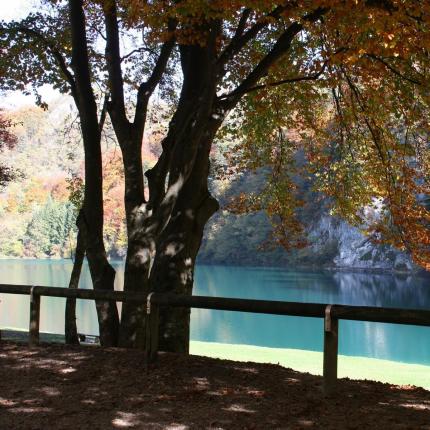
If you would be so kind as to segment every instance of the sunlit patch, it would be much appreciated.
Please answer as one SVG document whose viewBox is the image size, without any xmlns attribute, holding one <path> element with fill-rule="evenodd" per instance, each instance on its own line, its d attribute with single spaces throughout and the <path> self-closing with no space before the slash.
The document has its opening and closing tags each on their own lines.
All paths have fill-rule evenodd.
<svg viewBox="0 0 430 430">
<path fill-rule="evenodd" d="M 133 258 L 132 261 L 133 264 L 139 264 L 144 265 L 150 261 L 150 252 L 149 250 L 145 248 L 138 251 Z"/>
<path fill-rule="evenodd" d="M 96 401 L 92 399 L 85 399 L 81 401 L 81 403 L 89 405 L 95 405 L 96 403 Z"/>
<path fill-rule="evenodd" d="M 7 407 L 12 407 L 18 404 L 18 403 L 12 400 L 7 399 L 3 398 L 0 397 L 0 406 Z"/>
<path fill-rule="evenodd" d="M 164 252 L 164 255 L 169 256 L 175 256 L 178 251 L 179 248 L 178 245 L 171 243 L 169 244 L 168 244 Z"/>
<path fill-rule="evenodd" d="M 391 390 L 402 391 L 414 391 L 418 388 L 416 386 L 412 385 L 395 385 L 390 387 Z"/>
<path fill-rule="evenodd" d="M 68 373 L 60 371 L 69 364 L 65 361 L 61 360 L 49 359 L 40 359 L 28 357 L 19 357 L 19 364 L 14 366 L 10 366 L 11 369 L 19 370 L 22 369 L 34 368 L 51 370 L 56 369 L 62 373 Z"/>
<path fill-rule="evenodd" d="M 54 387 L 47 386 L 39 389 L 37 390 L 39 391 L 45 395 L 48 396 L 59 396 L 61 393 L 58 389 Z"/>
<path fill-rule="evenodd" d="M 22 401 L 23 404 L 28 405 L 40 405 L 42 403 L 41 399 L 36 399 L 32 398 L 34 399 L 26 399 Z"/>
<path fill-rule="evenodd" d="M 108 392 L 97 387 L 89 387 L 86 391 L 92 394 L 89 395 L 96 396 L 106 396 L 109 394 Z"/>
<path fill-rule="evenodd" d="M 131 428 L 141 424 L 141 422 L 136 415 L 136 414 L 125 412 L 118 412 L 118 417 L 113 420 L 112 422 L 113 426 L 117 427 L 118 428 Z"/>
<path fill-rule="evenodd" d="M 60 356 L 68 360 L 81 361 L 89 359 L 88 355 L 86 355 L 82 353 L 73 353 L 67 352 L 69 353 L 61 354 Z"/>
<path fill-rule="evenodd" d="M 129 398 L 129 401 L 133 403 L 142 403 L 146 401 L 146 398 L 143 396 L 133 396 Z"/>
<path fill-rule="evenodd" d="M 178 196 L 181 189 L 184 183 L 184 179 L 182 174 L 180 174 L 178 179 L 175 183 L 170 186 L 165 196 L 165 200 L 166 202 L 170 202 L 175 199 Z"/>
<path fill-rule="evenodd" d="M 9 348 L 9 352 L 10 351 L 8 355 L 16 355 L 23 356 L 23 357 L 36 355 L 40 352 L 39 351 L 35 350 L 28 350 L 24 352 L 23 352 L 19 350 L 10 350 Z"/>
<path fill-rule="evenodd" d="M 302 426 L 306 427 L 310 427 L 314 426 L 315 423 L 313 421 L 309 420 L 301 419 L 302 420 L 298 420 L 298 424 L 300 424 Z"/>
<path fill-rule="evenodd" d="M 430 410 L 430 405 L 425 403 L 408 403 L 404 404 L 400 404 L 400 406 L 405 408 L 419 410 Z"/>
<path fill-rule="evenodd" d="M 224 394 L 218 391 L 208 391 L 207 394 L 213 396 L 223 396 Z"/>
<path fill-rule="evenodd" d="M 256 390 L 250 389 L 252 390 L 249 390 L 245 393 L 253 397 L 260 398 L 264 397 L 266 393 L 262 390 Z"/>
<path fill-rule="evenodd" d="M 52 410 L 52 408 L 44 407 L 17 407 L 9 410 L 11 411 L 9 412 L 16 413 L 32 413 L 51 412 Z"/>
<path fill-rule="evenodd" d="M 189 426 L 188 426 L 181 424 L 176 423 L 172 423 L 163 428 L 165 428 L 165 430 L 185 430 L 189 429 Z"/>
<path fill-rule="evenodd" d="M 299 379 L 295 378 L 287 378 L 284 380 L 288 383 L 292 383 L 294 384 L 298 383 L 302 383 L 301 382 Z"/>
<path fill-rule="evenodd" d="M 171 408 L 161 407 L 163 408 L 158 408 L 159 411 L 166 413 L 170 413 L 172 412 L 172 408 Z"/>
<path fill-rule="evenodd" d="M 63 374 L 67 374 L 71 373 L 76 372 L 77 369 L 70 367 L 66 368 L 64 368 L 59 370 L 59 372 Z"/>
<path fill-rule="evenodd" d="M 155 401 L 165 401 L 174 400 L 176 399 L 176 395 L 175 395 L 162 394 L 155 397 Z"/>
<path fill-rule="evenodd" d="M 233 367 L 233 369 L 239 371 L 248 373 L 257 374 L 259 373 L 258 369 L 253 368 L 237 367 Z"/>
<path fill-rule="evenodd" d="M 208 379 L 206 377 L 200 378 L 202 377 L 194 377 L 193 380 L 198 386 L 206 388 L 207 387 L 210 385 Z"/>
<path fill-rule="evenodd" d="M 190 258 L 186 258 L 185 261 L 185 266 L 187 267 L 191 267 L 192 265 L 192 259 Z"/>
<path fill-rule="evenodd" d="M 232 412 L 247 413 L 254 413 L 257 411 L 249 409 L 242 405 L 238 404 L 233 404 L 227 408 L 223 408 L 224 410 Z"/>
</svg>

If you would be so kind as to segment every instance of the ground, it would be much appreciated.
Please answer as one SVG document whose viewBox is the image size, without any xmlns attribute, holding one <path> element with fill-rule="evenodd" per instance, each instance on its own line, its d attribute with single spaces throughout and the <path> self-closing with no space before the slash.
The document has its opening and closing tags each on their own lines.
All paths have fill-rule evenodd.
<svg viewBox="0 0 430 430">
<path fill-rule="evenodd" d="M 244 363 L 208 358 L 164 353 L 146 369 L 144 353 L 130 350 L 108 349 L 94 346 L 78 347 L 49 344 L 34 348 L 16 342 L 2 341 L 0 345 L 0 430 L 83 429 L 305 429 L 430 429 L 430 392 L 420 388 L 395 386 L 376 382 L 340 380 L 336 394 L 326 398 L 321 391 L 322 378 L 271 364 Z"/>
</svg>

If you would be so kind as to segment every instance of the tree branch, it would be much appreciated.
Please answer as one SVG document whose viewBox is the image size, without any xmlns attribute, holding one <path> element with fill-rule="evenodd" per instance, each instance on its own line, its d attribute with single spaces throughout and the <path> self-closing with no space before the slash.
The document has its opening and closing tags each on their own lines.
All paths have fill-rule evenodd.
<svg viewBox="0 0 430 430">
<path fill-rule="evenodd" d="M 238 38 L 243 35 L 244 32 L 246 27 L 246 24 L 250 15 L 253 9 L 249 8 L 245 8 L 243 11 L 238 24 L 235 34 L 233 38 Z"/>
<path fill-rule="evenodd" d="M 384 59 L 373 54 L 366 54 L 367 57 L 379 62 L 382 64 L 389 70 L 400 78 L 409 82 L 420 86 L 423 85 L 422 82 L 416 80 L 412 78 L 410 78 L 406 76 L 396 69 Z"/>
<path fill-rule="evenodd" d="M 369 131 L 372 138 L 372 141 L 377 151 L 381 161 L 386 168 L 390 164 L 387 161 L 382 148 L 381 147 L 379 138 L 378 133 L 375 129 L 379 128 L 376 124 L 374 129 L 367 115 L 367 109 L 364 103 L 360 92 L 356 85 L 352 81 L 349 75 L 348 75 L 343 67 L 341 67 L 342 72 L 352 93 L 354 96 L 363 115 L 366 126 Z"/>
<path fill-rule="evenodd" d="M 134 49 L 125 55 L 121 57 L 121 62 L 122 62 L 130 57 L 136 53 L 145 52 L 153 53 L 153 50 L 149 48 L 145 47 L 142 47 Z"/>
<path fill-rule="evenodd" d="M 107 111 L 109 103 L 109 99 L 110 95 L 109 93 L 106 93 L 104 99 L 102 108 L 100 113 L 99 124 L 99 129 L 101 133 L 106 119 L 106 117 Z"/>
<path fill-rule="evenodd" d="M 269 24 L 269 18 L 278 18 L 282 12 L 286 10 L 288 6 L 279 6 L 256 23 L 245 32 L 244 31 L 246 23 L 251 11 L 250 9 L 245 9 L 242 15 L 235 33 L 229 44 L 220 55 L 217 63 L 219 67 L 222 67 L 232 58 L 251 40 L 264 28 Z"/>
<path fill-rule="evenodd" d="M 278 86 L 290 83 L 294 83 L 304 81 L 308 81 L 317 80 L 324 72 L 327 66 L 328 61 L 325 61 L 320 71 L 316 73 L 310 75 L 300 76 L 293 78 L 284 79 L 279 81 L 269 83 L 255 86 L 243 91 L 240 95 L 244 95 L 261 89 Z M 234 94 L 232 93 L 229 94 L 226 94 L 219 97 L 218 96 L 218 100 L 228 99 Z"/>
<path fill-rule="evenodd" d="M 134 121 L 134 125 L 137 132 L 141 132 L 143 129 L 146 116 L 147 105 L 150 97 L 159 83 L 165 71 L 169 59 L 175 44 L 175 40 L 173 33 L 177 25 L 175 21 L 169 21 L 168 30 L 172 35 L 161 47 L 160 53 L 153 70 L 148 80 L 140 85 L 138 90 L 136 107 Z"/>
<path fill-rule="evenodd" d="M 104 2 L 103 10 L 105 19 L 106 35 L 106 47 L 105 54 L 107 65 L 109 80 L 109 84 L 111 95 L 111 101 L 109 105 L 109 111 L 111 114 L 113 124 L 116 129 L 123 129 L 128 122 L 126 114 L 124 96 L 124 87 L 121 64 L 119 37 L 118 22 L 117 16 L 116 1 Z"/>
<path fill-rule="evenodd" d="M 261 78 L 267 74 L 271 66 L 284 56 L 289 49 L 296 35 L 301 32 L 303 28 L 303 24 L 294 21 L 279 38 L 271 50 L 267 54 L 255 67 L 236 89 L 226 98 L 222 102 L 222 110 L 228 110 L 234 107 L 243 95 L 249 90 L 254 87 Z M 314 22 L 321 18 L 329 9 L 325 8 L 319 8 L 301 18 L 303 21 Z"/>
<path fill-rule="evenodd" d="M 77 94 L 76 91 L 76 84 L 75 79 L 72 72 L 70 71 L 64 58 L 53 42 L 48 39 L 41 33 L 34 29 L 22 26 L 17 27 L 8 29 L 5 28 L 1 28 L 2 31 L 14 31 L 19 32 L 32 37 L 36 39 L 43 44 L 46 49 L 51 53 L 57 63 L 60 70 L 63 75 L 70 86 L 72 96 L 76 99 Z"/>
</svg>

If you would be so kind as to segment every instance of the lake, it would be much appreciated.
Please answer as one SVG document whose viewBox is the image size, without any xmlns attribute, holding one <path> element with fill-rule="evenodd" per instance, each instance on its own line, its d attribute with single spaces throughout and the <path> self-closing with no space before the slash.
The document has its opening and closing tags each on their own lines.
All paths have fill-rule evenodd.
<svg viewBox="0 0 430 430">
<path fill-rule="evenodd" d="M 315 271 L 304 272 L 271 268 L 212 266 L 199 265 L 196 270 L 194 295 L 201 295 L 255 299 L 329 303 L 423 309 L 430 309 L 430 285 L 429 278 L 417 276 L 382 274 Z M 323 319 L 279 316 L 193 309 L 191 315 L 191 340 L 323 351 Z M 403 362 L 430 365 L 430 328 L 377 323 L 341 321 L 339 331 L 339 352 L 344 355 L 371 357 Z M 45 285 L 67 287 L 72 264 L 65 260 L 11 260 L 0 260 L 0 283 Z M 28 329 L 29 297 L 16 295 L 0 295 L 0 328 L 10 327 Z M 41 331 L 64 333 L 64 299 L 42 297 L 41 310 Z M 79 300 L 77 304 L 77 317 L 78 331 L 87 334 L 98 334 L 94 302 Z M 122 262 L 113 262 L 117 271 L 116 288 L 120 289 L 123 281 Z M 85 266 L 80 287 L 87 288 L 91 285 L 87 266 Z"/>
</svg>

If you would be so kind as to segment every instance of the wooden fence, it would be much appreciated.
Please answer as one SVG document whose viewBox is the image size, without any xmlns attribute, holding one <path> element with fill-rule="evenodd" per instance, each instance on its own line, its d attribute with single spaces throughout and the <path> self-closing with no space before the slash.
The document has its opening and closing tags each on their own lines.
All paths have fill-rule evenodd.
<svg viewBox="0 0 430 430">
<path fill-rule="evenodd" d="M 146 295 L 139 293 L 116 291 L 92 290 L 37 286 L 0 284 L 0 293 L 30 295 L 29 345 L 33 346 L 39 344 L 40 301 L 42 296 L 96 300 L 106 300 L 118 302 L 131 301 L 139 303 L 146 303 L 148 320 L 146 326 L 146 350 L 148 361 L 155 360 L 158 349 L 158 322 L 159 308 L 164 306 L 208 309 L 269 314 L 323 318 L 324 324 L 323 384 L 325 393 L 329 394 L 334 391 L 337 379 L 338 343 L 339 320 L 349 320 L 430 326 L 430 311 L 390 308 L 370 307 L 311 303 L 253 300 L 199 296 L 181 296 L 169 294 L 153 293 Z"/>
</svg>

